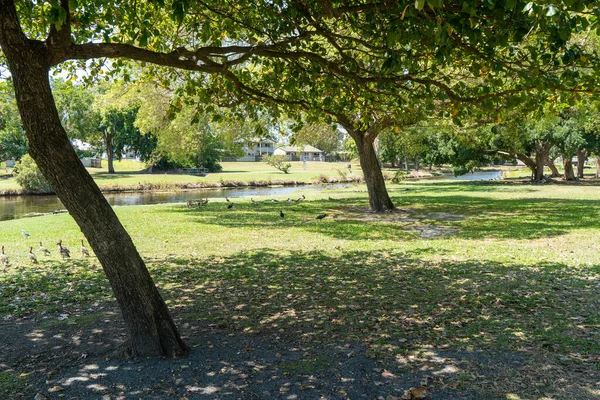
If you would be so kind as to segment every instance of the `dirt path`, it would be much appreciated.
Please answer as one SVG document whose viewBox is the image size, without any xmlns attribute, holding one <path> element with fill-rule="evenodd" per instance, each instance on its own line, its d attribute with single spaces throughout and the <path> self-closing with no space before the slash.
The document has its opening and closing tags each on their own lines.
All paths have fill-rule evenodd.
<svg viewBox="0 0 600 400">
<path fill-rule="evenodd" d="M 227 331 L 215 327 L 178 321 L 185 339 L 194 348 L 186 359 L 148 359 L 129 361 L 115 357 L 114 351 L 123 340 L 124 332 L 117 313 L 109 312 L 90 319 L 84 328 L 68 324 L 44 329 L 44 319 L 0 323 L 0 376 L 13 378 L 14 387 L 10 393 L 0 393 L 0 398 L 49 399 L 225 399 L 397 399 L 406 398 L 411 388 L 426 387 L 430 399 L 505 399 L 510 390 L 520 394 L 520 399 L 568 398 L 573 399 L 597 398 L 593 393 L 594 385 L 600 385 L 597 370 L 565 371 L 549 362 L 541 369 L 539 360 L 534 360 L 525 353 L 502 354 L 489 351 L 457 351 L 430 349 L 408 357 L 375 358 L 364 345 L 354 343 L 322 344 L 303 344 L 294 339 L 269 334 L 255 335 Z M 557 381 L 547 381 L 553 375 Z"/>
</svg>

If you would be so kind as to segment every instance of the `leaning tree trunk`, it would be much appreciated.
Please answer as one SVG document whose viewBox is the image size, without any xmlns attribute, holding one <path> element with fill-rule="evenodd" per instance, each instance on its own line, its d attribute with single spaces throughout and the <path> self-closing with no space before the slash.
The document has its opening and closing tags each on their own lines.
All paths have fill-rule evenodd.
<svg viewBox="0 0 600 400">
<path fill-rule="evenodd" d="M 525 154 L 519 153 L 515 155 L 517 159 L 521 161 L 531 170 L 532 174 L 532 182 L 542 182 L 544 177 L 543 174 L 543 160 L 542 162 L 542 166 L 540 169 L 539 160 L 537 156 L 535 161 Z"/>
<path fill-rule="evenodd" d="M 581 179 L 585 178 L 584 177 L 584 172 L 585 162 L 587 158 L 587 150 L 583 149 L 584 150 L 578 150 L 577 153 L 578 160 L 577 171 L 577 177 Z"/>
<path fill-rule="evenodd" d="M 352 137 L 356 141 L 361 166 L 363 173 L 369 196 L 369 202 L 371 210 L 377 212 L 382 212 L 386 210 L 390 210 L 395 207 L 388 194 L 383 175 L 373 146 L 373 142 L 368 140 L 361 133 Z"/>
<path fill-rule="evenodd" d="M 566 157 L 568 156 L 563 155 L 564 175 L 564 179 L 567 180 L 575 180 L 576 178 L 573 167 L 571 157 Z"/>
<path fill-rule="evenodd" d="M 188 348 L 181 338 L 165 304 L 132 241 L 101 192 L 76 155 L 61 124 L 48 79 L 49 63 L 44 43 L 27 39 L 21 30 L 14 5 L 0 0 L 0 45 L 8 63 L 14 84 L 17 102 L 30 147 L 30 153 L 44 175 L 52 184 L 59 198 L 78 224 L 97 256 L 109 280 L 122 313 L 129 336 L 130 354 L 134 356 L 178 356 L 186 353 Z"/>
<path fill-rule="evenodd" d="M 544 155 L 544 160 L 546 165 L 550 168 L 551 172 L 551 177 L 555 178 L 560 176 L 560 173 L 557 168 L 553 161 L 549 156 L 547 152 Z"/>
</svg>

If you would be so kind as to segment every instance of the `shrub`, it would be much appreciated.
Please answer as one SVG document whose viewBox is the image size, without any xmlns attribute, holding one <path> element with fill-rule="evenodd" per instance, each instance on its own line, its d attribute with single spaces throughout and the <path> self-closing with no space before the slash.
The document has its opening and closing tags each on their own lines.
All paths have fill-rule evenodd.
<svg viewBox="0 0 600 400">
<path fill-rule="evenodd" d="M 281 155 L 273 155 L 271 156 L 263 156 L 263 161 L 281 171 L 285 173 L 285 174 L 289 174 L 289 169 L 291 168 L 291 164 L 285 162 L 285 156 Z"/>
<path fill-rule="evenodd" d="M 15 166 L 13 172 L 16 181 L 24 190 L 39 193 L 50 193 L 53 191 L 52 187 L 42 174 L 35 162 L 29 155 L 24 155 Z"/>
<path fill-rule="evenodd" d="M 409 172 L 408 171 L 399 169 L 400 170 L 397 170 L 393 178 L 392 177 L 392 182 L 397 184 L 398 183 L 402 182 L 404 180 L 408 178 Z"/>
</svg>

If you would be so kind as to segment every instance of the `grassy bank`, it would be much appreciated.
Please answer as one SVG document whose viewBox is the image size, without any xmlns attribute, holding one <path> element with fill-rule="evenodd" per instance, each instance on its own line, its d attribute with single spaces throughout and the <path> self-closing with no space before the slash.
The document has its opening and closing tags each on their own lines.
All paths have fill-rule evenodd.
<svg viewBox="0 0 600 400">
<path fill-rule="evenodd" d="M 293 338 L 307 344 L 357 342 L 369 346 L 374 356 L 391 358 L 415 368 L 432 352 L 478 350 L 524 354 L 531 363 L 529 371 L 506 371 L 489 381 L 477 376 L 476 365 L 465 365 L 444 384 L 463 389 L 488 383 L 500 399 L 513 392 L 532 399 L 540 386 L 514 387 L 525 374 L 536 374 L 546 392 L 558 398 L 571 399 L 600 397 L 598 388 L 581 379 L 598 374 L 600 325 L 598 283 L 600 272 L 598 186 L 530 185 L 428 181 L 392 185 L 389 190 L 399 210 L 377 216 L 366 211 L 366 189 L 361 185 L 340 191 L 306 192 L 306 202 L 254 203 L 241 199 L 228 211 L 225 202 L 213 201 L 198 210 L 179 205 L 122 207 L 116 209 L 180 323 L 202 320 L 233 332 L 274 334 Z M 80 257 L 75 250 L 82 235 L 68 214 L 1 222 L 0 239 L 13 263 L 0 278 L 0 315 L 7 321 L 36 318 L 46 326 L 61 326 L 61 316 L 69 312 L 69 321 L 87 323 L 103 316 L 105 304 L 112 304 L 112 296 L 97 261 Z M 42 240 L 50 248 L 60 238 L 73 249 L 74 260 L 62 261 L 54 254 L 35 266 L 28 262 L 28 247 Z M 20 234 L 21 228 L 32 234 L 27 239 Z M 322 221 L 314 219 L 320 213 L 328 213 Z M 559 383 L 559 378 L 571 382 L 568 387 Z"/>
<path fill-rule="evenodd" d="M 190 174 L 158 173 L 149 174 L 145 172 L 145 164 L 129 160 L 115 161 L 115 174 L 107 174 L 104 159 L 102 168 L 88 168 L 88 171 L 102 190 L 106 192 L 115 191 L 137 191 L 176 190 L 209 187 L 259 186 L 283 184 L 287 185 L 319 183 L 326 182 L 349 182 L 361 180 L 362 176 L 359 165 L 352 165 L 351 169 L 346 168 L 347 163 L 306 162 L 306 170 L 302 162 L 291 162 L 292 166 L 288 175 L 262 162 L 222 162 L 223 171 L 216 173 L 210 173 L 205 176 L 197 176 Z M 21 193 L 21 189 L 8 169 L 0 178 L 0 193 L 11 195 Z"/>
</svg>

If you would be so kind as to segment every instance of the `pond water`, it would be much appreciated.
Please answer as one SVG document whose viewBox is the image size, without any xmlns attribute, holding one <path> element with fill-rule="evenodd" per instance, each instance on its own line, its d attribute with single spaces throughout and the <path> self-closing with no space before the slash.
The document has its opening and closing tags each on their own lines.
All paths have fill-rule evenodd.
<svg viewBox="0 0 600 400">
<path fill-rule="evenodd" d="M 502 171 L 477 171 L 454 177 L 447 178 L 451 180 L 472 181 L 482 181 L 497 180 L 502 179 Z"/>
<path fill-rule="evenodd" d="M 105 194 L 107 201 L 114 206 L 121 206 L 185 202 L 202 198 L 247 197 L 289 196 L 294 198 L 293 193 L 299 190 L 313 190 L 336 189 L 349 186 L 352 184 L 332 184 L 326 185 L 287 186 L 232 188 L 213 188 L 174 192 L 144 192 L 110 193 Z M 44 196 L 0 196 L 0 220 L 8 220 L 48 213 L 65 208 L 57 197 L 52 195 Z"/>
<path fill-rule="evenodd" d="M 335 189 L 351 186 L 351 184 L 330 184 L 324 185 L 259 187 L 231 188 L 217 188 L 199 189 L 177 192 L 144 192 L 114 193 L 104 194 L 110 205 L 120 206 L 185 202 L 202 198 L 247 197 L 289 196 L 293 198 L 296 191 Z M 42 214 L 51 213 L 55 210 L 65 209 L 56 196 L 0 196 L 0 221 L 20 218 Z M 446 178 L 452 180 L 473 181 L 502 179 L 502 171 L 478 171 L 455 177 Z"/>
</svg>

